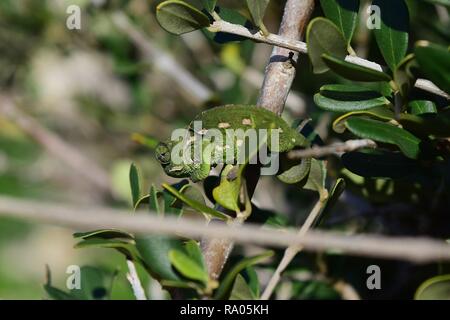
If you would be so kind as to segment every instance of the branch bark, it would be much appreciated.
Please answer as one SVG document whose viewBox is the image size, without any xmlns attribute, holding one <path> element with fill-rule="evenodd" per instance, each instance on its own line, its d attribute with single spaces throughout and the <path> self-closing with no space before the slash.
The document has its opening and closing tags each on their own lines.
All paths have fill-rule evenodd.
<svg viewBox="0 0 450 320">
<path fill-rule="evenodd" d="M 376 144 L 373 140 L 363 139 L 361 140 L 349 140 L 345 142 L 333 144 L 328 146 L 320 147 L 315 146 L 309 149 L 298 150 L 292 151 L 288 153 L 288 159 L 316 158 L 320 158 L 328 155 L 347 152 L 351 152 L 359 149 L 366 148 L 375 148 Z"/>
<path fill-rule="evenodd" d="M 83 207 L 19 199 L 0 195 L 0 216 L 13 218 L 65 227 L 79 231 L 85 231 L 97 229 L 118 229 L 137 234 L 162 234 L 197 239 L 204 237 L 216 237 L 226 239 L 230 239 L 239 243 L 284 248 L 291 246 L 301 246 L 306 251 L 316 251 L 323 252 L 327 250 L 339 251 L 343 254 L 410 261 L 417 263 L 426 263 L 440 261 L 450 261 L 450 245 L 442 239 L 434 239 L 415 237 L 394 237 L 375 235 L 345 235 L 333 232 L 317 231 L 312 230 L 301 236 L 296 232 L 292 231 L 267 228 L 262 229 L 260 225 L 212 225 L 206 226 L 204 222 L 183 217 L 179 218 L 169 216 L 161 217 L 154 212 L 145 211 L 140 214 L 126 210 L 122 210 L 98 207 Z"/>
</svg>

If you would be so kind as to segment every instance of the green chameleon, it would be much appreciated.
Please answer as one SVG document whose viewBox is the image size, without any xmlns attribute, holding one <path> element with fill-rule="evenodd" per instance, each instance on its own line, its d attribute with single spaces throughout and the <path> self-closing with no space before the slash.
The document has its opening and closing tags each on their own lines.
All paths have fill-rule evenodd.
<svg viewBox="0 0 450 320">
<path fill-rule="evenodd" d="M 229 129 L 246 131 L 248 129 L 266 129 L 269 137 L 274 129 L 278 129 L 279 137 L 277 149 L 271 146 L 271 139 L 266 137 L 268 150 L 283 154 L 293 149 L 309 147 L 309 141 L 297 131 L 289 126 L 283 119 L 270 111 L 260 107 L 249 105 L 227 105 L 213 108 L 199 114 L 190 124 L 187 129 L 188 137 L 184 139 L 185 143 L 180 149 L 184 150 L 200 137 L 204 152 L 198 156 L 188 151 L 194 161 L 187 163 L 174 163 L 171 158 L 173 149 L 182 140 L 161 142 L 156 149 L 156 156 L 168 176 L 179 178 L 189 178 L 194 182 L 206 179 L 209 175 L 211 168 L 225 161 L 228 148 L 233 152 L 232 159 L 238 160 L 237 145 L 242 145 L 243 141 L 233 136 L 231 140 L 233 144 L 232 148 L 226 145 L 226 138 L 230 131 Z M 277 177 L 287 183 L 295 183 L 300 181 L 309 173 L 310 159 L 306 159 L 295 163 Z M 219 144 L 213 139 L 207 138 L 208 129 L 219 129 L 223 139 Z M 201 128 L 196 129 L 194 125 L 195 121 L 201 121 Z"/>
</svg>

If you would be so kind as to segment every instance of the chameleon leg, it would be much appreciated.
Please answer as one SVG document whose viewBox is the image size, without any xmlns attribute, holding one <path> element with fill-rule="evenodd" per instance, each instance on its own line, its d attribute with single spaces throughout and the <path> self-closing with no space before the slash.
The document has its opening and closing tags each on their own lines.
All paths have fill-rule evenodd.
<svg viewBox="0 0 450 320">
<path fill-rule="evenodd" d="M 197 182 L 206 179 L 209 175 L 211 168 L 212 151 L 213 144 L 212 144 L 208 142 L 204 142 L 202 146 L 203 148 L 200 163 L 198 163 L 196 167 L 192 172 L 190 177 L 193 182 Z"/>
</svg>

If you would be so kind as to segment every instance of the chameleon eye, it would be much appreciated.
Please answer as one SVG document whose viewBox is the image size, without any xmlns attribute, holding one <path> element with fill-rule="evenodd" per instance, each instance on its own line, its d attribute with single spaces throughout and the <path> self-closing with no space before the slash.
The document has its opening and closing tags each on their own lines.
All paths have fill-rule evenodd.
<svg viewBox="0 0 450 320">
<path fill-rule="evenodd" d="M 156 151 L 156 157 L 158 161 L 162 164 L 168 164 L 170 161 L 170 150 L 168 146 L 164 143 L 161 143 L 157 146 Z"/>
</svg>

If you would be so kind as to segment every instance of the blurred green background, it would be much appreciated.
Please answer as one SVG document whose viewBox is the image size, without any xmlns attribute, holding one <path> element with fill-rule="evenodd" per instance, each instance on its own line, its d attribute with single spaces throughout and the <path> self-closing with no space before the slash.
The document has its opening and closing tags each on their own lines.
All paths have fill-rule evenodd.
<svg viewBox="0 0 450 320">
<path fill-rule="evenodd" d="M 160 1 L 136 0 L 1 0 L 0 5 L 0 194 L 19 197 L 64 202 L 80 206 L 101 205 L 128 208 L 130 204 L 128 177 L 129 166 L 133 161 L 140 168 L 147 190 L 150 185 L 172 180 L 165 176 L 153 157 L 152 148 L 157 140 L 166 139 L 172 129 L 185 126 L 199 111 L 211 105 L 233 103 L 255 103 L 271 47 L 250 42 L 219 44 L 212 41 L 209 35 L 200 31 L 180 37 L 172 36 L 159 27 L 154 16 L 155 8 Z M 122 257 L 110 249 L 73 249 L 75 242 L 69 230 L 54 227 L 34 225 L 11 219 L 0 218 L 0 299 L 44 299 L 45 265 L 50 267 L 55 285 L 63 287 L 67 276 L 66 269 L 70 264 L 101 266 L 110 275 L 119 270 L 112 298 L 133 299 L 132 293 L 125 278 L 126 265 Z M 423 234 L 448 237 L 449 220 L 444 211 L 432 219 L 424 213 L 429 203 L 415 207 L 380 191 L 378 186 L 364 187 L 361 179 L 347 172 L 348 179 L 353 182 L 340 203 L 332 227 L 353 232 L 376 232 L 390 234 Z M 338 80 L 332 75 L 313 76 L 307 57 L 303 55 L 299 62 L 300 75 L 296 78 L 284 118 L 288 120 L 309 117 L 324 141 L 328 143 L 337 139 L 330 129 L 331 115 L 315 109 L 311 96 L 325 83 Z M 313 202 L 315 194 L 306 192 L 301 194 L 269 178 L 263 178 L 254 197 L 260 207 L 278 210 L 298 224 Z M 409 1 L 412 20 L 411 43 L 421 38 L 447 45 L 450 39 L 448 10 L 436 9 L 434 4 L 424 1 Z M 401 263 L 385 262 L 391 282 L 381 294 L 361 293 L 364 297 L 411 298 L 416 287 L 428 277 L 441 272 L 446 266 L 433 265 L 416 267 Z M 360 267 L 370 265 L 370 260 L 337 257 L 328 262 L 332 271 L 351 282 L 364 284 L 365 270 Z M 60 148 L 52 149 L 47 135 L 39 135 L 40 129 L 62 141 L 87 159 L 83 175 L 65 160 Z M 365 27 L 358 29 L 353 45 L 358 54 L 373 61 L 383 62 L 370 34 Z M 206 97 L 179 83 L 162 65 L 162 57 L 168 57 L 199 83 Z M 285 1 L 273 0 L 264 21 L 270 32 L 276 32 Z M 146 51 L 141 42 L 118 26 L 113 17 L 125 17 L 134 29 L 158 54 Z M 81 10 L 81 30 L 69 30 L 66 26 L 69 5 L 77 5 Z M 311 298 L 306 283 L 293 283 L 296 298 Z M 330 177 L 343 175 L 338 161 L 330 161 Z M 218 1 L 223 7 L 241 9 L 243 1 Z M 153 288 L 153 297 L 163 297 L 143 274 L 145 286 Z M 314 15 L 322 15 L 318 7 Z M 369 189 L 373 198 L 366 198 Z M 23 120 L 32 119 L 32 124 Z"/>
</svg>

